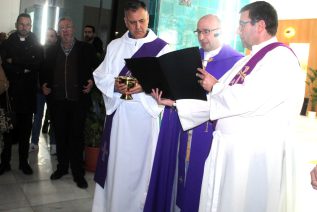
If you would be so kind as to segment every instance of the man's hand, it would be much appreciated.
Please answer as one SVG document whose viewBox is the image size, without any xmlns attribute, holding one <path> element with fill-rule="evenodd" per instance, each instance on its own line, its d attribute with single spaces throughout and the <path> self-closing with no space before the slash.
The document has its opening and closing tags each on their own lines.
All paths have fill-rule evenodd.
<svg viewBox="0 0 317 212">
<path fill-rule="evenodd" d="M 212 89 L 213 85 L 217 83 L 218 82 L 216 78 L 215 78 L 210 74 L 206 71 L 203 69 L 199 68 L 197 69 L 199 73 L 198 73 L 195 75 L 201 79 L 197 81 L 204 89 L 205 90 L 208 92 L 210 92 Z"/>
<path fill-rule="evenodd" d="M 90 92 L 93 86 L 93 81 L 89 79 L 87 82 L 89 83 L 85 86 L 82 87 L 84 87 L 83 92 L 84 93 L 86 94 Z"/>
<path fill-rule="evenodd" d="M 47 87 L 47 83 L 44 83 L 42 86 L 42 91 L 45 96 L 49 95 L 51 92 L 51 88 L 49 88 Z"/>
<path fill-rule="evenodd" d="M 131 88 L 128 89 L 126 93 L 127 94 L 133 94 L 143 92 L 142 86 L 137 82 L 136 82 L 135 86 Z"/>
<path fill-rule="evenodd" d="M 121 94 L 125 94 L 127 91 L 127 87 L 125 83 L 120 83 L 120 81 L 121 80 L 117 79 L 115 81 L 115 91 L 121 93 Z"/>
<path fill-rule="evenodd" d="M 156 100 L 159 105 L 163 105 L 172 107 L 173 105 L 173 103 L 176 103 L 174 101 L 169 99 L 161 98 L 162 92 L 163 91 L 160 91 L 157 87 L 156 89 L 152 89 L 152 91 L 151 96 Z"/>
<path fill-rule="evenodd" d="M 311 176 L 311 184 L 313 188 L 317 190 L 317 166 L 315 166 L 313 170 L 310 172 Z"/>
</svg>

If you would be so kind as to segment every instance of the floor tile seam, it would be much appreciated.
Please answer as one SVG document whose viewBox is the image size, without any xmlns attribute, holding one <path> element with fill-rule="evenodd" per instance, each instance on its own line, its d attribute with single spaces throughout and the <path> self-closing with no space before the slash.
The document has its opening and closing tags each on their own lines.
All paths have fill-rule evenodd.
<svg viewBox="0 0 317 212">
<path fill-rule="evenodd" d="M 91 200 L 94 198 L 90 197 L 87 197 L 83 198 L 78 198 L 74 199 L 64 200 L 53 202 L 44 203 L 36 204 L 30 204 L 29 207 L 32 207 L 33 210 L 33 207 L 37 207 L 42 206 L 51 205 L 61 203 L 65 203 L 73 201 L 82 200 L 91 199 Z"/>
</svg>

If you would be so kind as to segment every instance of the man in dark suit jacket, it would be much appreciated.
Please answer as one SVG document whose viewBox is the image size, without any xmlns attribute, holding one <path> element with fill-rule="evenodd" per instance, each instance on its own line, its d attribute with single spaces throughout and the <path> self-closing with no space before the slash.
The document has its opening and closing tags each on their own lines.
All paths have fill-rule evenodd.
<svg viewBox="0 0 317 212">
<path fill-rule="evenodd" d="M 59 33 L 61 37 L 61 41 L 56 45 L 47 49 L 43 69 L 43 74 L 40 78 L 43 92 L 47 97 L 48 106 L 50 110 L 53 127 L 55 131 L 56 144 L 58 164 L 57 169 L 51 176 L 51 180 L 55 180 L 59 179 L 64 175 L 68 173 L 69 165 L 72 171 L 73 178 L 79 188 L 87 188 L 88 185 L 84 177 L 83 159 L 84 139 L 84 129 L 86 117 L 91 101 L 90 96 L 90 92 L 93 85 L 92 71 L 96 63 L 94 47 L 84 42 L 79 41 L 74 38 L 74 26 L 71 18 L 62 18 L 59 22 Z"/>
<path fill-rule="evenodd" d="M 10 164 L 12 143 L 19 143 L 19 167 L 23 173 L 29 175 L 34 173 L 28 163 L 28 157 L 29 141 L 32 125 L 33 114 L 36 109 L 37 76 L 43 57 L 43 52 L 41 47 L 33 33 L 30 32 L 32 25 L 31 17 L 27 14 L 22 13 L 17 17 L 16 27 L 17 31 L 10 35 L 10 37 L 3 43 L 1 56 L 3 60 L 3 67 L 10 84 L 9 91 L 9 96 L 12 107 L 16 115 L 16 123 L 13 130 L 10 131 L 3 134 L 4 142 L 4 147 L 1 154 L 0 175 L 11 169 Z"/>
</svg>

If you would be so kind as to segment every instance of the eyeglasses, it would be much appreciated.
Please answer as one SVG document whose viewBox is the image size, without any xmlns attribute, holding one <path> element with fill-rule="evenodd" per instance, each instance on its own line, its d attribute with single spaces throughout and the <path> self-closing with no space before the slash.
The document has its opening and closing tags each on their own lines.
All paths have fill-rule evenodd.
<svg viewBox="0 0 317 212">
<path fill-rule="evenodd" d="M 244 28 L 247 24 L 252 23 L 250 24 L 254 24 L 254 21 L 250 20 L 246 21 L 240 20 L 239 23 L 239 28 Z"/>
<path fill-rule="evenodd" d="M 206 29 L 200 30 L 198 29 L 194 31 L 195 35 L 199 36 L 199 35 L 203 34 L 203 35 L 207 36 L 212 32 L 220 29 L 221 28 L 217 28 L 213 29 Z"/>
<path fill-rule="evenodd" d="M 73 28 L 73 26 L 71 25 L 68 25 L 64 26 L 60 26 L 59 29 L 60 31 L 69 30 Z"/>
</svg>

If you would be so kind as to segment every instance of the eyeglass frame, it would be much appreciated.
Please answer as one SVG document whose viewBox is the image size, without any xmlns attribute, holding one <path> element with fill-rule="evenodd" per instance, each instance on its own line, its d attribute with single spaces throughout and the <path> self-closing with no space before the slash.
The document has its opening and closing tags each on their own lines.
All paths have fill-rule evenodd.
<svg viewBox="0 0 317 212">
<path fill-rule="evenodd" d="M 218 28 L 210 29 L 203 29 L 202 31 L 198 29 L 197 29 L 194 31 L 193 31 L 195 35 L 199 36 L 199 35 L 203 34 L 204 35 L 208 35 L 212 32 L 220 29 L 219 26 Z"/>
<path fill-rule="evenodd" d="M 253 25 L 257 22 L 259 21 L 257 20 L 249 20 L 247 21 L 239 20 L 239 28 L 243 28 L 249 23 Z"/>
</svg>

